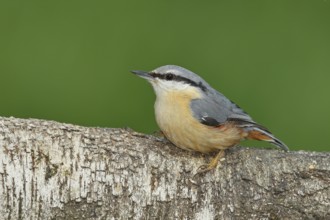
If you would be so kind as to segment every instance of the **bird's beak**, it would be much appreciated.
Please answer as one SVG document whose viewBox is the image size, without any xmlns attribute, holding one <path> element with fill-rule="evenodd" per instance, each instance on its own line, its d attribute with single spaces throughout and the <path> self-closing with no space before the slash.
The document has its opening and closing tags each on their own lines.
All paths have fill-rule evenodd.
<svg viewBox="0 0 330 220">
<path fill-rule="evenodd" d="M 143 78 L 147 79 L 147 80 L 152 78 L 150 74 L 147 72 L 138 70 L 135 70 L 131 71 L 131 72 Z"/>
</svg>

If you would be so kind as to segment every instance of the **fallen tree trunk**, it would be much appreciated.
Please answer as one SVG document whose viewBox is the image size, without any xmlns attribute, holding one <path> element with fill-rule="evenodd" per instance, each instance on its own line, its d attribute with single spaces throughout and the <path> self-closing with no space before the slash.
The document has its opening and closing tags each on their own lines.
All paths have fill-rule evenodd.
<svg viewBox="0 0 330 220">
<path fill-rule="evenodd" d="M 128 129 L 90 128 L 42 120 L 7 118 L 0 118 L 0 218 L 7 219 L 330 219 L 330 153 L 302 152 L 285 152 L 276 150 L 236 147 L 227 151 L 225 160 L 214 170 L 202 175 L 194 176 L 199 166 L 208 162 L 211 157 L 191 152 L 184 151 L 157 137 L 141 134 Z"/>
</svg>

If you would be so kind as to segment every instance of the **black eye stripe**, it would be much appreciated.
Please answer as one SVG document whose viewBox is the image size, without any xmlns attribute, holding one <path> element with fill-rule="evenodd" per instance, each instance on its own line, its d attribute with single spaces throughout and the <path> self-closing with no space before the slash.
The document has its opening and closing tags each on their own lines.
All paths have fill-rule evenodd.
<svg viewBox="0 0 330 220">
<path fill-rule="evenodd" d="M 167 73 L 169 74 L 165 74 L 165 79 L 168 80 L 173 80 L 174 79 L 174 75 L 171 73 Z"/>
<path fill-rule="evenodd" d="M 204 86 L 202 82 L 197 83 L 187 78 L 173 74 L 174 73 L 161 74 L 153 72 L 151 72 L 150 75 L 151 76 L 155 78 L 163 79 L 165 80 L 183 82 L 191 85 L 192 86 L 197 87 L 204 91 L 204 92 L 208 90 L 207 89 L 205 85 Z"/>
</svg>

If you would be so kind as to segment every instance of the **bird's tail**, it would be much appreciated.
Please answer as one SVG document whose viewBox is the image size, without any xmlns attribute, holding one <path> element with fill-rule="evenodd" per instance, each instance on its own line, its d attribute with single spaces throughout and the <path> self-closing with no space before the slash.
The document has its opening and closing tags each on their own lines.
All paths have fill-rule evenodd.
<svg viewBox="0 0 330 220">
<path fill-rule="evenodd" d="M 289 151 L 289 148 L 283 142 L 276 138 L 273 134 L 263 127 L 258 125 L 254 125 L 246 129 L 248 134 L 247 139 L 259 140 L 266 141 L 286 151 Z"/>
<path fill-rule="evenodd" d="M 255 140 L 266 141 L 286 151 L 289 151 L 289 149 L 286 144 L 285 144 L 274 136 L 268 129 L 258 124 L 251 120 L 247 120 L 239 118 L 230 118 L 227 120 L 233 123 L 237 126 L 241 128 L 247 135 L 246 138 Z"/>
</svg>

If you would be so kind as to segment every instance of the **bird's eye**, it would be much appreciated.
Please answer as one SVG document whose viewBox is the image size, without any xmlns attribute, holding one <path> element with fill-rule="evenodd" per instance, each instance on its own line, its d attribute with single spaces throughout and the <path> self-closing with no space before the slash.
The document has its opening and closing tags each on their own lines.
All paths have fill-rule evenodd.
<svg viewBox="0 0 330 220">
<path fill-rule="evenodd" d="M 167 80 L 171 80 L 175 77 L 174 76 L 172 73 L 168 73 L 165 75 L 165 79 Z"/>
</svg>

